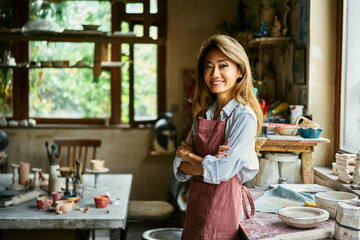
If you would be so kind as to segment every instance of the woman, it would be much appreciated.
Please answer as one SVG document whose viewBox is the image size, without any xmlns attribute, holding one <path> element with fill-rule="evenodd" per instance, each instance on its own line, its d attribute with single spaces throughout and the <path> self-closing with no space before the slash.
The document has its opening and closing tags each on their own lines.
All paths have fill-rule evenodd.
<svg viewBox="0 0 360 240">
<path fill-rule="evenodd" d="M 176 151 L 177 156 L 174 161 L 174 172 L 177 179 L 183 182 L 192 178 L 188 194 L 186 217 L 182 238 L 187 240 L 200 239 L 237 239 L 242 210 L 242 205 L 246 202 L 242 196 L 242 183 L 252 179 L 258 173 L 258 161 L 256 153 L 256 136 L 260 133 L 263 116 L 259 103 L 254 94 L 249 61 L 244 49 L 237 41 L 230 37 L 222 35 L 214 35 L 203 43 L 197 60 L 197 78 L 194 98 L 192 98 L 194 117 L 192 128 L 186 142 L 184 140 Z M 253 214 L 254 209 L 250 194 L 247 189 L 245 191 L 250 199 Z M 248 217 L 247 209 L 244 207 L 244 213 Z"/>
</svg>

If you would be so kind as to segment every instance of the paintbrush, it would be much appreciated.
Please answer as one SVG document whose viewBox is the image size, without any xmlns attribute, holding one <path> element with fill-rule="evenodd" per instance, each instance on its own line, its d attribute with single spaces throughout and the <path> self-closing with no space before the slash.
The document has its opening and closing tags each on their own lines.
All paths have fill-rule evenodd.
<svg viewBox="0 0 360 240">
<path fill-rule="evenodd" d="M 47 140 L 45 143 L 45 144 L 47 152 L 48 158 L 51 166 L 53 161 L 52 160 L 52 156 L 50 152 L 48 146 L 49 148 L 49 144 Z"/>
<path fill-rule="evenodd" d="M 54 163 L 54 159 L 56 158 L 57 149 L 57 145 L 54 144 L 51 146 L 52 150 L 52 154 L 51 152 L 52 158 L 52 164 L 51 165 L 55 164 Z"/>
</svg>

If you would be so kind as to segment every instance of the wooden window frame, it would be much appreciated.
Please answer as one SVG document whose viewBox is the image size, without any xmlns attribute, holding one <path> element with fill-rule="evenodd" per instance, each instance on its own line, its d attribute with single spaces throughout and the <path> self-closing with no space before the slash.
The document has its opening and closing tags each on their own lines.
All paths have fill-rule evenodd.
<svg viewBox="0 0 360 240">
<path fill-rule="evenodd" d="M 336 67 L 335 90 L 335 109 L 334 113 L 335 127 L 334 150 L 337 152 L 342 151 L 340 150 L 341 122 L 341 103 L 342 81 L 342 56 L 343 34 L 343 14 L 344 0 L 338 1 L 337 14 L 337 35 L 336 33 L 337 38 L 336 47 L 337 45 L 336 52 Z"/>
<path fill-rule="evenodd" d="M 166 48 L 165 44 L 166 34 L 166 0 L 158 0 L 158 12 L 154 14 L 150 13 L 150 0 L 138 0 L 134 2 L 142 2 L 144 5 L 144 14 L 129 14 L 125 13 L 125 4 L 122 2 L 112 2 L 112 23 L 111 32 L 121 31 L 121 21 L 127 21 L 133 24 L 142 24 L 144 27 L 144 36 L 138 38 L 138 41 L 125 42 L 130 44 L 130 50 L 135 43 L 152 43 L 157 44 L 158 49 L 157 60 L 157 111 L 158 115 L 166 110 L 166 81 L 165 77 L 166 61 Z M 29 69 L 25 68 L 14 68 L 13 75 L 13 120 L 29 119 Z M 111 76 L 110 80 L 111 88 L 110 92 L 111 96 L 111 115 L 109 121 L 110 124 L 124 124 L 121 121 L 121 69 L 111 69 Z M 29 1 L 15 0 L 13 3 L 13 28 L 21 28 L 29 19 Z M 40 124 L 89 124 L 104 125 L 104 119 L 94 118 L 71 119 L 67 118 L 34 118 Z M 134 98 L 133 55 L 130 53 L 130 86 L 129 123 L 131 127 L 137 127 L 138 125 L 151 124 L 156 120 L 148 121 L 134 121 Z M 28 42 L 19 42 L 13 41 L 13 55 L 17 62 L 29 62 L 29 49 Z M 121 61 L 121 44 L 111 44 L 111 61 Z M 158 38 L 155 40 L 149 37 L 149 27 L 153 25 L 158 26 Z"/>
</svg>

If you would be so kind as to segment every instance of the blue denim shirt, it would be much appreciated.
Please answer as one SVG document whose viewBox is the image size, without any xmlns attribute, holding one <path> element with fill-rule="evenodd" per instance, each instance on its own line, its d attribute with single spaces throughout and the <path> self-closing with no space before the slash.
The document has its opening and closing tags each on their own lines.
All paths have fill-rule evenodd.
<svg viewBox="0 0 360 240">
<path fill-rule="evenodd" d="M 229 155 L 228 157 L 223 156 L 217 157 L 210 155 L 205 156 L 202 164 L 204 171 L 204 182 L 215 184 L 218 184 L 223 181 L 226 181 L 237 175 L 243 184 L 244 183 L 254 178 L 258 172 L 259 164 L 255 149 L 257 126 L 256 116 L 253 110 L 249 107 L 237 102 L 234 98 L 221 110 L 219 120 L 225 122 L 229 115 L 230 117 L 227 121 L 225 132 L 225 140 L 231 138 L 227 145 L 230 146 L 230 150 L 226 151 Z M 193 176 L 182 172 L 178 169 L 183 159 L 177 155 L 174 160 L 173 167 L 175 176 L 179 181 L 184 182 L 190 179 Z M 214 102 L 210 107 L 206 113 L 206 119 L 213 119 L 217 106 L 217 102 Z M 198 122 L 196 118 L 193 122 L 192 128 L 194 135 L 194 143 L 197 130 Z M 189 134 L 185 142 L 189 143 Z M 234 110 L 233 114 L 230 116 L 230 114 Z"/>
</svg>

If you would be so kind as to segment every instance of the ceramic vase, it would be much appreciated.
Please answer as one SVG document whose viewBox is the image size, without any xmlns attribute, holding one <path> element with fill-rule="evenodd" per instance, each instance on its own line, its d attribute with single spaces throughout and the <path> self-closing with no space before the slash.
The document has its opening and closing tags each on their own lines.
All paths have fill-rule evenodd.
<svg viewBox="0 0 360 240">
<path fill-rule="evenodd" d="M 30 165 L 30 163 L 28 162 L 20 162 L 19 175 L 19 183 L 24 186 L 28 186 L 29 184 Z"/>
<path fill-rule="evenodd" d="M 57 191 L 61 191 L 61 185 L 60 178 L 57 176 L 61 175 L 58 173 L 60 172 L 56 170 L 60 168 L 60 166 L 58 165 L 50 165 L 49 174 L 49 180 L 48 189 L 48 193 L 51 193 Z"/>
</svg>

